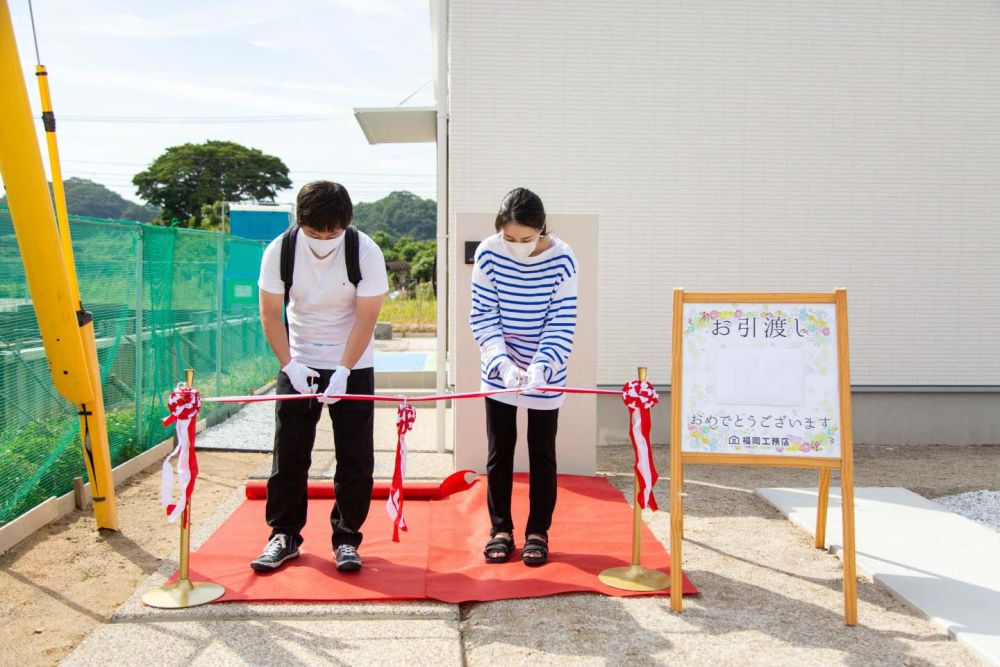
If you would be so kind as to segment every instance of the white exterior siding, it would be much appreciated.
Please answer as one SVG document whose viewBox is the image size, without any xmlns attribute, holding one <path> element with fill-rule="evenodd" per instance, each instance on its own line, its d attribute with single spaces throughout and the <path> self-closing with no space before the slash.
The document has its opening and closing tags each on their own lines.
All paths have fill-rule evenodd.
<svg viewBox="0 0 1000 667">
<path fill-rule="evenodd" d="M 649 365 L 653 382 L 668 383 L 672 287 L 695 290 L 826 291 L 839 286 L 848 288 L 853 382 L 860 385 L 1000 385 L 1000 4 L 986 0 L 943 2 L 862 2 L 767 0 L 752 2 L 452 0 L 450 14 L 449 212 L 494 212 L 504 192 L 522 184 L 539 193 L 552 213 L 595 213 L 600 221 L 598 381 L 617 384 L 635 375 L 635 365 Z M 473 238 L 452 238 L 453 251 Z"/>
</svg>

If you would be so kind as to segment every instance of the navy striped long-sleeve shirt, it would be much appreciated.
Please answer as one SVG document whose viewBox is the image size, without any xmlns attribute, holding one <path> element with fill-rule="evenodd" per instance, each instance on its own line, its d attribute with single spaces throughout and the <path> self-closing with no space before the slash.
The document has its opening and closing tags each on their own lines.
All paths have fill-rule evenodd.
<svg viewBox="0 0 1000 667">
<path fill-rule="evenodd" d="M 539 255 L 522 259 L 515 259 L 508 250 L 501 234 L 484 239 L 476 251 L 472 282 L 472 304 L 470 323 L 473 334 L 481 350 L 481 389 L 485 390 L 505 388 L 498 369 L 506 359 L 523 369 L 533 363 L 542 364 L 547 385 L 566 386 L 567 363 L 572 350 L 577 311 L 578 264 L 569 245 L 550 234 L 551 246 Z M 565 395 L 545 392 L 525 392 L 521 394 L 502 394 L 492 397 L 498 401 L 534 409 L 556 409 L 562 405 Z"/>
</svg>

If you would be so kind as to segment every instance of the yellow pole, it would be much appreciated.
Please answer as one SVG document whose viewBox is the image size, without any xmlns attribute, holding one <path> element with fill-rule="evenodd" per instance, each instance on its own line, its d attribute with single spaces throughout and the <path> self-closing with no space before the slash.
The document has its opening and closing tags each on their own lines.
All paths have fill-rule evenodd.
<svg viewBox="0 0 1000 667">
<path fill-rule="evenodd" d="M 47 69 L 39 63 L 36 67 L 36 72 L 42 109 L 42 116 L 45 132 L 50 163 L 56 217 L 60 234 L 61 248 L 69 277 L 72 293 L 79 295 L 79 290 L 68 220 L 68 212 L 62 175 L 56 133 L 56 123 L 51 100 Z"/>
<path fill-rule="evenodd" d="M 177 582 L 146 592 L 142 599 L 144 604 L 158 608 L 185 608 L 202 605 L 215 601 L 225 593 L 225 588 L 218 584 L 207 582 L 193 583 L 189 577 L 190 533 L 190 517 L 191 499 L 188 499 L 181 517 L 179 567 Z M 194 369 L 185 369 L 185 386 L 193 387 Z M 185 493 L 186 489 L 181 489 L 180 493 Z"/>
<path fill-rule="evenodd" d="M 190 519 L 191 499 L 188 499 L 181 517 L 181 537 L 179 561 L 179 580 L 185 581 L 189 581 L 190 526 Z M 189 388 L 193 388 L 194 373 L 194 369 L 185 369 L 185 386 Z M 181 492 L 185 492 L 182 488 Z"/>
<path fill-rule="evenodd" d="M 640 482 L 638 473 L 635 473 L 633 482 L 634 486 L 633 503 L 633 534 L 632 543 L 633 543 L 631 564 L 633 567 L 641 565 L 641 543 L 642 511 L 639 500 L 640 498 Z M 645 382 L 647 374 L 647 367 L 638 367 L 638 379 L 640 383 Z"/>
<path fill-rule="evenodd" d="M 0 92 L 4 101 L 0 106 L 0 171 L 7 189 L 9 206 L 31 296 L 55 388 L 64 397 L 78 406 L 84 457 L 93 496 L 97 527 L 118 530 L 118 521 L 104 417 L 91 315 L 80 306 L 72 261 L 67 265 L 65 254 L 53 250 L 62 247 L 38 145 L 8 6 L 6 0 L 0 0 Z"/>
<path fill-rule="evenodd" d="M 641 549 L 642 509 L 639 502 L 640 494 L 639 476 L 637 471 L 634 476 L 632 536 L 632 549 L 631 562 L 628 567 L 618 567 L 606 569 L 599 574 L 599 579 L 602 583 L 618 589 L 634 591 L 647 591 L 664 590 L 669 586 L 669 579 L 668 575 L 657 570 L 646 569 L 641 564 Z M 638 378 L 640 382 L 646 382 L 647 367 L 638 367 Z M 629 430 L 632 428 L 632 416 L 630 411 L 629 416 Z"/>
</svg>

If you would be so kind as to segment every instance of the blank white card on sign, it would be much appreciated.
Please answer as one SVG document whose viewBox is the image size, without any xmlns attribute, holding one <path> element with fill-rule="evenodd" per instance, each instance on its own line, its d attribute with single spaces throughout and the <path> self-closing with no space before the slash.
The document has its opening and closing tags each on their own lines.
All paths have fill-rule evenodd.
<svg viewBox="0 0 1000 667">
<path fill-rule="evenodd" d="M 800 406 L 804 401 L 804 385 L 805 371 L 801 349 L 751 348 L 721 348 L 717 357 L 716 378 L 717 400 L 720 404 L 741 405 Z"/>
</svg>

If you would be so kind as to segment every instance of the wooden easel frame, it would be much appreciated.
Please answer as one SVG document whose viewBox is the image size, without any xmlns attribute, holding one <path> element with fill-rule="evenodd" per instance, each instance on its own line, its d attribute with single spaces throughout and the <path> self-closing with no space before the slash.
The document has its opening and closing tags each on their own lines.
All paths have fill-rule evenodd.
<svg viewBox="0 0 1000 667">
<path fill-rule="evenodd" d="M 685 464 L 725 464 L 817 469 L 819 473 L 818 503 L 815 548 L 824 548 L 831 470 L 839 468 L 841 477 L 843 539 L 844 619 L 846 626 L 857 625 L 857 595 L 854 514 L 853 444 L 846 288 L 839 288 L 829 293 L 689 292 L 676 288 L 673 301 L 670 471 L 671 610 L 675 612 L 682 612 L 683 485 Z M 682 452 L 682 407 L 684 307 L 686 303 L 811 303 L 834 304 L 836 312 L 839 398 L 840 408 L 840 456 L 836 458 L 695 452 Z"/>
</svg>

